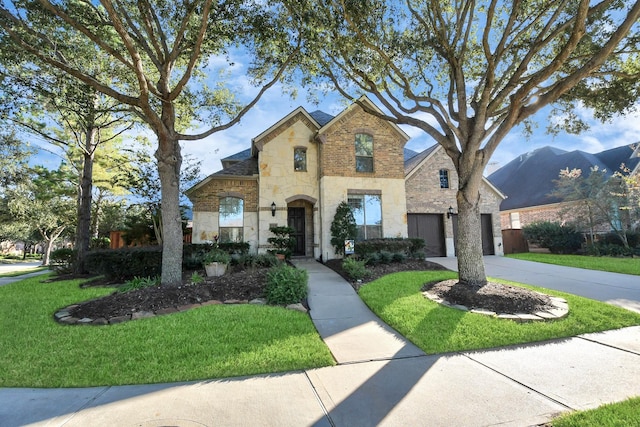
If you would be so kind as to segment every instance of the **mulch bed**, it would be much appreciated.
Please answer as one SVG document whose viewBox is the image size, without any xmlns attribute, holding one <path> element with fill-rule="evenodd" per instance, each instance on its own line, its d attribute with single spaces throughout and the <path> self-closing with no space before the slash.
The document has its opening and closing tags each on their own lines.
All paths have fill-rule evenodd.
<svg viewBox="0 0 640 427">
<path fill-rule="evenodd" d="M 144 311 L 154 312 L 162 309 L 199 303 L 211 300 L 228 301 L 247 301 L 264 296 L 267 268 L 259 268 L 242 270 L 237 268 L 220 277 L 205 277 L 204 281 L 196 285 L 191 283 L 191 272 L 185 272 L 182 287 L 168 287 L 156 286 L 123 293 L 115 292 L 110 295 L 94 300 L 80 303 L 70 315 L 80 318 L 109 318 L 128 315 L 133 312 Z M 532 313 L 552 306 L 548 297 L 532 291 L 490 282 L 485 286 L 477 288 L 462 285 L 453 280 L 448 280 L 443 282 L 426 284 L 423 290 L 429 290 L 451 303 L 503 313 Z M 343 269 L 341 260 L 329 260 L 324 264 L 346 279 L 357 291 L 359 287 L 388 274 L 403 271 L 447 270 L 439 264 L 422 260 L 408 260 L 402 263 L 393 263 L 368 266 L 369 276 L 361 282 L 352 281 Z M 101 286 L 114 284 L 103 280 L 87 281 L 83 286 Z M 65 279 L 75 278 L 66 275 Z"/>
</svg>

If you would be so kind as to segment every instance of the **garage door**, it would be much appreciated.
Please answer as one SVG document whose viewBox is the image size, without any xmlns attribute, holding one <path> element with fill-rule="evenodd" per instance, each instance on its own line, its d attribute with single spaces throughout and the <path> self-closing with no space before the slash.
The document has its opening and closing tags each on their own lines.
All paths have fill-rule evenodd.
<svg viewBox="0 0 640 427">
<path fill-rule="evenodd" d="M 492 214 L 481 214 L 481 223 L 482 239 L 483 255 L 495 255 L 493 235 L 492 222 Z M 457 236 L 458 222 L 457 214 L 452 217 L 453 221 L 454 240 Z"/>
<path fill-rule="evenodd" d="M 444 223 L 442 214 L 408 214 L 408 236 L 412 238 L 421 238 L 425 240 L 425 246 L 424 251 L 428 257 L 446 256 L 446 251 L 444 235 Z"/>
</svg>

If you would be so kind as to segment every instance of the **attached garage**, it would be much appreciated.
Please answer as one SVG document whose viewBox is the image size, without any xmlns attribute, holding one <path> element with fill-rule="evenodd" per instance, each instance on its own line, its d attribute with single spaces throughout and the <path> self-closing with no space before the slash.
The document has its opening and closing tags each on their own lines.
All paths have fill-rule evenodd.
<svg viewBox="0 0 640 427">
<path fill-rule="evenodd" d="M 492 214 L 481 214 L 482 243 L 483 251 L 483 255 L 495 255 L 494 240 L 493 233 L 492 218 Z M 454 242 L 457 236 L 458 224 L 458 220 L 457 215 L 452 216 L 453 222 Z"/>
<path fill-rule="evenodd" d="M 425 252 L 428 257 L 435 257 L 446 256 L 446 252 L 444 228 L 444 215 L 440 214 L 407 214 L 408 228 L 408 236 L 412 238 L 421 238 L 425 240 Z"/>
</svg>

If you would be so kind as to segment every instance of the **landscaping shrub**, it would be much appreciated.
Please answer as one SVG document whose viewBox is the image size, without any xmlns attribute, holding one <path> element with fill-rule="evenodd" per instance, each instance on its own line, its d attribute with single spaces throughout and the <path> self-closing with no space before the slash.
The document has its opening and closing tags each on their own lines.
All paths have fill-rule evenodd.
<svg viewBox="0 0 640 427">
<path fill-rule="evenodd" d="M 398 252 L 402 252 L 406 254 L 410 254 L 420 250 L 424 247 L 424 239 L 386 238 L 382 238 L 380 239 L 372 239 L 356 242 L 355 247 L 355 253 L 361 258 L 366 258 L 377 252 L 384 251 L 393 253 Z"/>
<path fill-rule="evenodd" d="M 354 280 L 361 280 L 368 277 L 369 273 L 365 266 L 367 261 L 363 260 L 359 260 L 354 257 L 350 257 L 343 260 L 342 267 L 347 274 Z"/>
<path fill-rule="evenodd" d="M 298 269 L 285 264 L 282 264 L 270 269 L 267 274 L 266 297 L 268 303 L 282 305 L 298 303 L 307 296 L 308 290 L 308 274 L 306 270 Z"/>
<path fill-rule="evenodd" d="M 123 285 L 118 288 L 118 292 L 123 293 L 135 290 L 160 285 L 160 276 L 154 277 L 135 277 L 131 280 L 128 281 Z"/>
<path fill-rule="evenodd" d="M 577 252 L 581 248 L 583 239 L 582 234 L 576 230 L 573 226 L 566 226 L 546 221 L 548 222 L 537 222 L 523 227 L 524 237 L 543 248 L 547 248 L 553 253 L 569 254 Z"/>
<path fill-rule="evenodd" d="M 380 259 L 380 263 L 385 264 L 390 264 L 393 260 L 393 253 L 389 251 L 385 250 L 380 250 L 379 253 Z"/>
<path fill-rule="evenodd" d="M 65 274 L 70 273 L 73 269 L 73 264 L 75 260 L 76 256 L 76 251 L 68 248 L 63 248 L 52 251 L 50 255 L 50 268 L 60 274 Z"/>
<path fill-rule="evenodd" d="M 137 277 L 146 277 L 160 275 L 161 271 L 162 249 L 158 246 L 148 246 L 150 247 L 130 248 L 125 248 L 110 250 L 102 250 L 90 251 L 85 258 L 85 267 L 89 273 L 103 275 L 110 280 L 125 280 Z"/>
<path fill-rule="evenodd" d="M 331 239 L 330 241 L 334 248 L 336 254 L 344 255 L 345 249 L 345 240 L 354 240 L 357 235 L 357 227 L 351 206 L 343 200 L 337 207 L 335 216 L 331 224 Z"/>
<path fill-rule="evenodd" d="M 408 256 L 404 253 L 400 252 L 396 252 L 392 254 L 392 262 L 397 263 L 402 263 L 406 261 L 407 257 Z"/>
</svg>

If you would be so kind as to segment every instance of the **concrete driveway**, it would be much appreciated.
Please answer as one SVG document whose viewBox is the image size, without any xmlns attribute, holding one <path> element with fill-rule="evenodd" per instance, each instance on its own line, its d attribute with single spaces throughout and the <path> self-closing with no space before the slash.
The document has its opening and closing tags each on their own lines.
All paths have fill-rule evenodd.
<svg viewBox="0 0 640 427">
<path fill-rule="evenodd" d="M 613 304 L 633 311 L 640 312 L 640 276 L 629 275 L 567 267 L 521 260 L 500 256 L 484 256 L 486 274 L 490 277 L 513 281 L 542 287 L 569 293 Z M 427 259 L 457 272 L 457 257 L 442 257 Z"/>
</svg>

